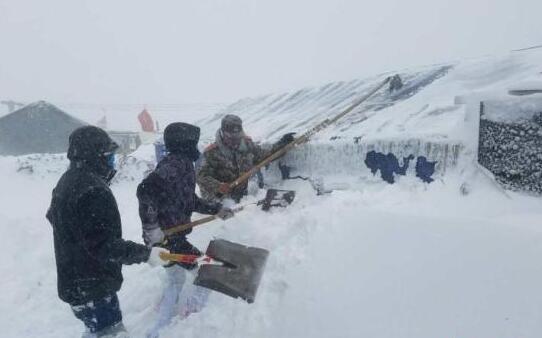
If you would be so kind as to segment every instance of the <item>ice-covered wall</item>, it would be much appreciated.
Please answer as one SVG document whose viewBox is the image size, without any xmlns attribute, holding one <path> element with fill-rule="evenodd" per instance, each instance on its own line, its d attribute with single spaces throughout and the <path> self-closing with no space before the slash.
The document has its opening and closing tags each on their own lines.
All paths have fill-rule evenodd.
<svg viewBox="0 0 542 338">
<path fill-rule="evenodd" d="M 437 161 L 436 172 L 444 174 L 447 168 L 457 166 L 462 149 L 462 145 L 458 142 L 429 142 L 417 139 L 407 139 L 403 140 L 383 140 L 365 144 L 353 142 L 349 143 L 306 144 L 289 153 L 282 161 L 294 167 L 297 171 L 313 175 L 323 175 L 331 173 L 360 174 L 370 172 L 364 162 L 368 152 L 373 151 L 386 154 L 390 153 L 401 159 L 412 155 L 416 157 L 423 156 L 432 161 Z"/>
</svg>

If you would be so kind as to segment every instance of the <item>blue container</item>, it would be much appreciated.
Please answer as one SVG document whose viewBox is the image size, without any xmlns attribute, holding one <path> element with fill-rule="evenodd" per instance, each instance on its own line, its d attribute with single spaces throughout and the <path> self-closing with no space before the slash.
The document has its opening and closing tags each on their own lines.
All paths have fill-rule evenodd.
<svg viewBox="0 0 542 338">
<path fill-rule="evenodd" d="M 161 142 L 156 142 L 155 144 L 154 142 L 155 150 L 156 163 L 159 163 L 167 154 L 166 147 L 165 149 L 165 144 Z"/>
<path fill-rule="evenodd" d="M 159 141 L 155 143 L 154 142 L 155 151 L 156 163 L 159 163 L 168 153 L 166 149 L 165 144 Z M 202 164 L 203 158 L 203 156 L 200 156 L 195 162 L 195 167 L 198 171 Z"/>
</svg>

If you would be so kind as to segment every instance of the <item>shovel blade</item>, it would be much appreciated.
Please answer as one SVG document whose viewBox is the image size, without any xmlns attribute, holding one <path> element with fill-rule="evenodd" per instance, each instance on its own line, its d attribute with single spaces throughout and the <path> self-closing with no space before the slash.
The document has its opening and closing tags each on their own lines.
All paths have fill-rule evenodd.
<svg viewBox="0 0 542 338">
<path fill-rule="evenodd" d="M 274 189 L 269 189 L 266 193 L 266 197 L 258 203 L 262 205 L 262 210 L 267 211 L 274 207 L 285 207 L 291 204 L 295 198 L 295 191 Z"/>
<path fill-rule="evenodd" d="M 249 303 L 253 303 L 263 274 L 269 253 L 267 250 L 259 248 L 246 246 L 221 239 L 210 241 L 210 243 L 205 254 L 219 261 L 224 262 L 224 266 L 218 265 L 202 265 L 199 270 L 196 278 L 194 284 L 225 294 L 234 298 L 241 298 Z"/>
</svg>

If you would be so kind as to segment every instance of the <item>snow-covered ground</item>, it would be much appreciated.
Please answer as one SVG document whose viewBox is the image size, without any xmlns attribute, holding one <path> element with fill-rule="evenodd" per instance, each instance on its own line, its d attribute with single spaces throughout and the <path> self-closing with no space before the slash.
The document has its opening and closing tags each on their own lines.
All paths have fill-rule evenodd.
<svg viewBox="0 0 542 338">
<path fill-rule="evenodd" d="M 266 213 L 254 207 L 225 222 L 218 221 L 195 230 L 190 239 L 202 249 L 214 236 L 269 249 L 271 256 L 255 303 L 251 305 L 214 293 L 203 312 L 173 324 L 164 331 L 162 337 L 429 337 L 539 337 L 542 332 L 542 295 L 539 291 L 542 280 L 542 199 L 511 193 L 504 194 L 482 175 L 470 179 L 469 195 L 461 195 L 459 187 L 465 179 L 459 174 L 448 173 L 444 179 L 425 185 L 410 177 L 400 177 L 396 185 L 389 185 L 376 178 L 338 176 L 326 178 L 329 182 L 348 185 L 349 189 L 317 197 L 306 182 L 292 181 L 274 185 L 298 190 L 298 196 L 289 208 Z M 0 194 L 1 246 L 3 250 L 3 262 L 0 266 L 0 304 L 2 337 L 78 337 L 83 327 L 56 295 L 56 276 L 51 229 L 44 217 L 52 189 L 60 174 L 35 168 L 33 175 L 25 171 L 16 174 L 16 158 L 1 158 L 0 185 L 5 193 Z M 160 296 L 164 270 L 143 265 L 124 267 L 125 280 L 120 296 L 125 323 L 134 337 L 142 337 L 152 323 Z M 140 230 L 135 193 L 137 181 L 122 180 L 113 186 L 121 211 L 125 238 L 140 241 Z M 42 166 L 60 168 L 58 159 Z"/>
<path fill-rule="evenodd" d="M 303 181 L 268 181 L 275 187 L 297 190 L 298 194 L 292 206 L 267 213 L 252 207 L 225 222 L 219 221 L 197 228 L 190 236 L 191 241 L 202 249 L 215 237 L 269 249 L 271 254 L 255 303 L 249 305 L 214 292 L 205 310 L 182 321 L 176 321 L 162 332 L 162 337 L 386 337 L 430 338 L 441 337 L 476 338 L 539 338 L 542 334 L 542 198 L 504 191 L 474 166 L 477 119 L 470 115 L 469 102 L 482 92 L 503 95 L 512 84 L 541 70 L 540 50 L 488 60 L 474 60 L 455 65 L 421 91 L 381 110 L 369 110 L 370 117 L 363 122 L 351 124 L 354 116 L 344 121 L 349 129 L 334 128 L 316 138 L 314 143 L 330 147 L 328 153 L 317 149 L 309 154 L 313 160 L 335 165 L 337 171 L 323 171 L 326 186 L 342 186 L 343 190 L 319 196 Z M 51 229 L 45 218 L 52 190 L 67 163 L 64 157 L 58 156 L 0 157 L 0 245 L 3 254 L 0 266 L 0 321 L 2 337 L 79 337 L 83 326 L 56 296 L 56 276 Z M 343 160 L 355 152 L 329 159 L 330 155 L 358 136 L 377 142 L 411 139 L 462 145 L 462 157 L 433 183 L 426 185 L 412 175 L 398 177 L 395 185 L 389 185 L 360 167 L 352 159 L 349 170 L 342 172 Z M 142 264 L 124 267 L 125 282 L 119 295 L 126 325 L 135 338 L 142 337 L 153 322 L 165 274 L 163 269 Z M 279 135 L 272 130 L 304 130 L 325 117 L 325 109 L 313 107 L 318 101 L 290 102 L 265 119 L 254 110 L 252 120 L 246 108 L 236 110 L 247 120 L 247 129 L 256 139 L 271 140 Z M 137 152 L 123 169 L 113 187 L 121 211 L 125 238 L 141 242 L 141 233 L 135 191 L 153 153 L 149 146 Z M 215 132 L 219 118 L 211 117 L 200 121 L 206 136 Z M 380 77 L 371 80 L 352 82 L 346 91 L 371 87 Z M 297 124 L 313 110 L 317 117 L 303 125 Z M 413 79 L 434 69 L 406 73 Z M 329 136 L 341 136 L 347 143 L 333 143 Z M 247 202 L 263 197 L 261 190 L 258 196 L 249 196 Z M 310 89 L 295 96 L 309 95 Z"/>
</svg>

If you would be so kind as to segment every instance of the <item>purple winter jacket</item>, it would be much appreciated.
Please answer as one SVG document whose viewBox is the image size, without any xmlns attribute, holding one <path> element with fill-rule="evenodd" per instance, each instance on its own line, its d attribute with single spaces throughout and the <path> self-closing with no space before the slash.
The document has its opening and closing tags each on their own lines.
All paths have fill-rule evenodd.
<svg viewBox="0 0 542 338">
<path fill-rule="evenodd" d="M 160 161 L 154 171 L 147 176 L 138 186 L 137 195 L 139 202 L 139 212 L 143 229 L 143 239 L 147 245 L 151 245 L 149 233 L 159 227 L 163 230 L 191 222 L 191 213 L 195 211 L 204 214 L 215 214 L 220 210 L 221 204 L 201 200 L 195 193 L 196 181 L 196 176 L 193 162 L 182 154 L 170 153 Z M 184 237 L 192 231 L 190 229 L 173 237 Z"/>
</svg>

